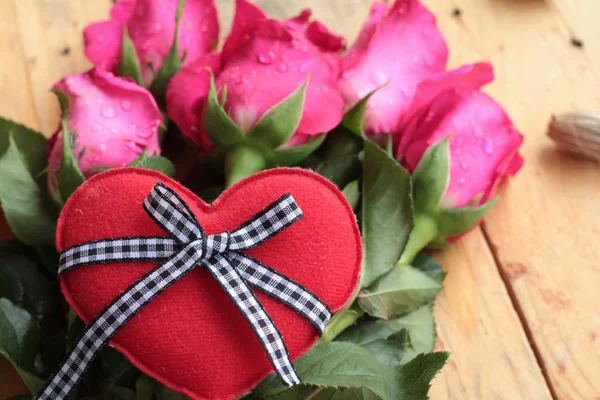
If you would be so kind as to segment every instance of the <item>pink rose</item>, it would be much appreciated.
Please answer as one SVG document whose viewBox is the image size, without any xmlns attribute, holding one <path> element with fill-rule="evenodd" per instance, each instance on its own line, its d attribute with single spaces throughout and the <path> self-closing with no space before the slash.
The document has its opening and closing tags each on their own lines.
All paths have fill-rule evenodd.
<svg viewBox="0 0 600 400">
<path fill-rule="evenodd" d="M 94 68 L 86 73 L 66 77 L 55 84 L 54 88 L 64 92 L 70 100 L 68 120 L 70 132 L 75 132 L 75 141 L 72 154 L 77 158 L 79 167 L 86 177 L 93 175 L 92 168 L 104 166 L 119 167 L 125 166 L 147 150 L 148 155 L 160 155 L 158 132 L 163 118 L 153 97 L 147 90 L 127 79 L 116 77 L 111 73 L 99 68 Z M 51 192 L 56 193 L 57 184 L 56 173 L 60 166 L 62 151 L 62 132 L 60 128 L 49 141 L 48 146 L 49 161 L 48 165 L 49 171 L 48 180 Z"/>
<path fill-rule="evenodd" d="M 167 91 L 167 112 L 183 132 L 204 149 L 210 144 L 202 126 L 202 111 L 209 88 L 209 74 L 205 67 L 209 66 L 216 77 L 217 90 L 227 87 L 226 110 L 242 131 L 247 132 L 265 112 L 296 90 L 309 78 L 302 118 L 296 133 L 305 141 L 307 135 L 317 135 L 329 131 L 340 123 L 343 115 L 343 102 L 337 83 L 340 59 L 338 53 L 344 46 L 344 39 L 331 33 L 317 21 L 309 22 L 311 11 L 305 10 L 297 17 L 284 21 L 269 20 L 260 9 L 245 0 L 236 0 L 236 11 L 231 34 L 227 39 L 221 53 L 209 56 L 182 69 L 171 81 Z M 295 144 L 303 141 L 297 138 L 291 138 Z M 184 88 L 190 93 L 181 93 Z"/>
<path fill-rule="evenodd" d="M 120 0 L 110 10 L 110 20 L 89 25 L 84 31 L 85 53 L 89 60 L 95 64 L 113 72 L 117 71 L 121 57 L 123 32 L 126 27 L 133 42 L 142 67 L 142 73 L 145 84 L 149 85 L 165 59 L 173 42 L 175 29 L 175 17 L 178 0 Z M 184 65 L 189 64 L 208 52 L 217 43 L 219 28 L 216 9 L 212 0 L 186 0 L 180 27 L 180 55 L 186 54 Z"/>
<path fill-rule="evenodd" d="M 523 141 L 523 137 L 500 106 L 489 96 L 477 90 L 469 89 L 453 89 L 442 92 L 429 103 L 416 110 L 406 125 L 400 127 L 399 132 L 401 139 L 397 154 L 411 171 L 415 169 L 427 149 L 434 144 L 449 136 L 450 160 L 449 183 L 442 200 L 442 206 L 446 208 L 457 208 L 469 205 L 476 199 L 476 205 L 483 204 L 494 196 L 497 186 L 505 177 L 516 174 L 524 162 L 518 151 Z"/>
<path fill-rule="evenodd" d="M 354 44 L 343 57 L 339 85 L 348 110 L 374 89 L 381 88 L 370 98 L 363 120 L 365 130 L 369 135 L 393 133 L 409 111 L 446 88 L 453 87 L 470 87 L 474 82 L 478 85 L 494 79 L 491 68 L 488 64 L 478 64 L 453 71 L 445 71 L 448 54 L 447 46 L 436 25 L 435 17 L 418 0 L 398 0 L 391 6 L 384 3 L 375 3 L 372 7 L 369 17 Z M 474 74 L 478 75 L 477 79 L 471 78 Z"/>
</svg>

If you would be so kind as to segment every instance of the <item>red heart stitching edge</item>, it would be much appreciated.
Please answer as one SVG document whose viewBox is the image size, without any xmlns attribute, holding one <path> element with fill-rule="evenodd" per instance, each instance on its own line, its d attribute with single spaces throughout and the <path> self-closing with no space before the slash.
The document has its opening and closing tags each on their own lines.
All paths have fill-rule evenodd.
<svg viewBox="0 0 600 400">
<path fill-rule="evenodd" d="M 305 216 L 283 232 L 246 253 L 299 283 L 320 297 L 334 313 L 344 306 L 357 286 L 362 256 L 361 239 L 354 214 L 342 194 L 332 183 L 310 171 L 291 168 L 280 168 L 258 173 L 240 182 L 222 194 L 212 205 L 208 205 L 177 182 L 155 171 L 122 167 L 102 173 L 88 180 L 68 200 L 59 218 L 56 242 L 59 251 L 87 241 L 130 236 L 167 236 L 144 212 L 142 202 L 156 183 L 161 182 L 176 191 L 188 204 L 199 220 L 207 235 L 233 229 L 285 193 L 292 193 Z M 194 399 L 230 400 L 249 391 L 273 370 L 261 345 L 247 322 L 208 272 L 198 267 L 159 296 L 123 327 L 110 344 L 126 356 L 136 367 L 169 387 Z M 61 288 L 67 300 L 81 318 L 87 323 L 133 282 L 155 266 L 156 262 L 132 262 L 86 266 L 67 272 L 60 279 Z M 282 334 L 293 361 L 304 353 L 318 340 L 318 333 L 311 324 L 286 306 L 260 292 L 254 291 Z"/>
</svg>

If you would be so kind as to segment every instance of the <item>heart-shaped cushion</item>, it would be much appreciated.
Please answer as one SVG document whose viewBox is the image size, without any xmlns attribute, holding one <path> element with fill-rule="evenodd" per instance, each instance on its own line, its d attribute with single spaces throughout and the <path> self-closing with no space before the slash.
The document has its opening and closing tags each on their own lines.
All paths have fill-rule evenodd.
<svg viewBox="0 0 600 400">
<path fill-rule="evenodd" d="M 236 228 L 259 211 L 286 193 L 291 193 L 304 213 L 304 217 L 273 237 L 246 253 L 292 279 L 317 295 L 335 312 L 345 305 L 357 285 L 361 262 L 361 240 L 354 214 L 340 191 L 327 180 L 314 173 L 302 169 L 281 168 L 255 174 L 224 192 L 212 205 L 208 205 L 177 182 L 157 172 L 139 169 L 123 168 L 102 173 L 85 182 L 69 199 L 60 216 L 57 232 L 57 247 L 59 251 L 89 241 L 130 236 L 167 236 L 144 211 L 142 203 L 156 183 L 161 182 L 175 191 L 187 203 L 202 225 L 206 234 L 213 234 Z M 132 318 L 109 343 L 121 352 L 139 369 L 171 388 L 195 399 L 232 399 L 250 390 L 273 370 L 264 350 L 247 322 L 208 271 L 200 266 L 175 283 Z M 65 273 L 60 279 L 61 288 L 67 300 L 86 324 L 126 288 L 155 266 L 157 262 L 128 262 L 85 266 Z M 255 290 L 256 295 L 281 332 L 293 361 L 307 351 L 318 340 L 318 332 L 308 321 L 280 302 Z"/>
</svg>

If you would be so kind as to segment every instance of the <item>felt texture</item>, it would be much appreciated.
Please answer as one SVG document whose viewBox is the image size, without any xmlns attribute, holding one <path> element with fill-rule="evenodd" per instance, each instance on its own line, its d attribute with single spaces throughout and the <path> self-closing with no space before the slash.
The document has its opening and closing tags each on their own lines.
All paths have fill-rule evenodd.
<svg viewBox="0 0 600 400">
<path fill-rule="evenodd" d="M 362 255 L 361 240 L 354 214 L 339 190 L 327 180 L 312 172 L 300 169 L 280 168 L 258 173 L 242 181 L 226 191 L 210 206 L 178 183 L 155 171 L 130 168 L 122 168 L 104 172 L 89 179 L 68 200 L 59 219 L 57 233 L 57 247 L 59 251 L 88 241 L 129 236 L 167 236 L 144 211 L 142 203 L 154 185 L 161 182 L 176 191 L 190 207 L 208 235 L 234 229 L 285 193 L 291 193 L 304 213 L 304 217 L 279 234 L 246 253 L 304 286 L 318 296 L 335 312 L 346 304 L 358 283 Z M 232 399 L 250 390 L 274 369 L 248 323 L 230 299 L 206 270 L 200 266 L 167 289 L 126 324 L 110 343 L 141 370 L 166 385 L 195 399 Z M 86 324 L 126 288 L 155 266 L 157 262 L 130 262 L 87 266 L 65 273 L 60 279 L 61 288 L 67 300 Z M 318 340 L 318 332 L 310 323 L 285 305 L 258 291 L 253 289 L 282 334 L 292 359 L 297 359 Z"/>
</svg>

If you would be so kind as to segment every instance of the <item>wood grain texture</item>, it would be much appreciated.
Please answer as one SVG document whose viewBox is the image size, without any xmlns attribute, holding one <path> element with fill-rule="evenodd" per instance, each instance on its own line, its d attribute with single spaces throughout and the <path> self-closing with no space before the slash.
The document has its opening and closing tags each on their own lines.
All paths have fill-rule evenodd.
<svg viewBox="0 0 600 400">
<path fill-rule="evenodd" d="M 451 49 L 451 66 L 482 60 L 493 60 L 498 78 L 487 90 L 502 103 L 526 137 L 524 152 L 528 162 L 519 176 L 502 190 L 502 199 L 486 220 L 485 231 L 500 267 L 500 273 L 480 229 L 472 232 L 451 249 L 437 256 L 449 270 L 446 287 L 438 299 L 435 312 L 439 335 L 438 348 L 453 352 L 448 366 L 434 382 L 431 395 L 435 399 L 548 399 L 550 394 L 508 293 L 512 294 L 556 394 L 559 399 L 594 399 L 600 392 L 600 377 L 597 366 L 600 359 L 600 315 L 597 295 L 600 233 L 600 218 L 594 210 L 600 202 L 600 166 L 556 152 L 544 133 L 550 113 L 578 109 L 597 109 L 600 104 L 600 25 L 600 1 L 590 0 L 424 0 L 434 12 Z M 0 102 L 0 115 L 22 122 L 49 135 L 55 131 L 59 118 L 57 102 L 48 91 L 53 83 L 68 73 L 84 72 L 89 66 L 82 53 L 81 29 L 91 21 L 107 18 L 110 0 L 0 0 L 0 55 L 0 94 L 5 100 Z M 316 17 L 352 42 L 368 12 L 370 0 L 256 0 L 273 17 L 280 18 L 292 15 L 304 8 L 312 8 Z M 227 33 L 233 13 L 233 0 L 216 0 L 221 13 L 221 38 Z M 0 363 L 0 400 L 8 395 L 6 381 L 14 379 Z M 582 49 L 570 45 L 572 35 L 584 40 Z M 460 19 L 453 16 L 454 8 L 462 9 Z M 15 381 L 12 394 L 23 390 Z"/>
<path fill-rule="evenodd" d="M 463 0 L 430 2 L 433 9 L 440 17 L 440 22 L 453 52 L 452 63 L 456 64 L 482 58 L 491 60 L 495 64 L 497 79 L 488 90 L 507 110 L 526 137 L 523 153 L 526 160 L 524 168 L 502 193 L 502 200 L 486 218 L 485 230 L 506 282 L 525 321 L 525 326 L 539 355 L 556 397 L 560 399 L 597 399 L 600 392 L 600 338 L 600 309 L 598 290 L 600 283 L 600 217 L 598 211 L 600 200 L 600 165 L 559 152 L 546 136 L 546 127 L 552 113 L 577 110 L 597 110 L 600 106 L 600 26 L 596 18 L 600 13 L 600 2 L 593 0 L 571 1 L 499 1 Z M 460 7 L 463 12 L 459 20 L 444 17 L 454 7 Z M 583 48 L 572 46 L 572 37 L 583 41 Z"/>
</svg>

